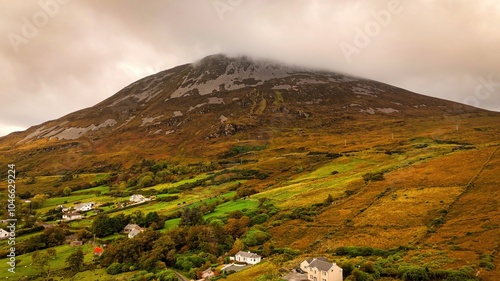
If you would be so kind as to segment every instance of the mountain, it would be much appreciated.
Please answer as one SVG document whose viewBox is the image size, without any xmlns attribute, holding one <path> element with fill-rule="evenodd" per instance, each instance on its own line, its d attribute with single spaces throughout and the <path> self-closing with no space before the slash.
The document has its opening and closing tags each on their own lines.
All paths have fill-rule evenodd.
<svg viewBox="0 0 500 281">
<path fill-rule="evenodd" d="M 204 219 L 211 223 L 164 233 L 177 236 L 162 242 L 175 245 L 162 261 L 167 266 L 193 273 L 203 264 L 213 264 L 231 248 L 240 250 L 241 243 L 266 258 L 261 263 L 229 276 L 227 280 L 279 280 L 280 272 L 294 268 L 305 258 L 324 256 L 339 263 L 352 280 L 372 280 L 380 277 L 391 280 L 500 280 L 500 176 L 500 114 L 457 103 L 422 95 L 375 81 L 341 74 L 285 65 L 270 61 L 215 55 L 143 78 L 96 105 L 7 136 L 0 139 L 0 165 L 16 164 L 18 194 L 33 200 L 33 194 L 45 193 L 52 197 L 36 208 L 40 220 L 53 220 L 53 209 L 63 203 L 95 202 L 112 215 L 156 211 L 167 219 L 165 228 L 176 228 L 184 209 L 202 206 Z M 147 249 L 141 253 L 124 253 L 121 258 L 132 257 L 136 259 L 119 264 L 120 269 L 142 268 L 139 260 L 156 260 L 144 254 L 166 252 Z M 128 202 L 131 194 L 156 195 L 157 199 L 122 210 L 112 206 Z M 95 216 L 90 213 L 80 222 L 69 222 L 60 226 L 74 232 L 92 224 Z M 104 269 L 114 261 L 105 253 L 101 268 L 91 272 L 108 277 Z M 223 242 L 197 240 L 217 232 L 219 237 L 230 234 Z M 170 260 L 200 262 L 200 266 L 183 266 Z M 26 234 L 17 238 L 20 245 L 31 241 Z M 111 248 L 125 239 L 112 236 Z M 62 256 L 71 251 L 62 246 L 56 252 Z M 8 251 L 8 245 L 0 240 L 0 251 Z M 200 252 L 200 247 L 211 254 L 192 257 Z M 51 264 L 51 269 L 61 269 L 62 262 Z M 135 247 L 123 247 L 125 252 Z"/>
<path fill-rule="evenodd" d="M 215 157 L 225 149 L 223 144 L 229 141 L 250 141 L 266 143 L 282 136 L 323 132 L 338 137 L 338 141 L 368 145 L 358 136 L 368 131 L 389 130 L 397 137 L 402 128 L 429 134 L 439 134 L 436 129 L 453 129 L 472 116 L 497 116 L 497 114 L 447 101 L 420 95 L 374 81 L 333 73 L 283 65 L 267 61 L 256 61 L 243 57 L 232 58 L 222 55 L 213 55 L 195 63 L 183 65 L 146 77 L 126 87 L 111 97 L 96 105 L 30 128 L 26 132 L 15 133 L 0 139 L 1 162 L 17 162 L 21 170 L 31 174 L 61 173 L 66 170 L 84 169 L 91 170 L 105 170 L 117 165 L 129 165 L 144 158 L 157 158 L 168 157 L 197 160 Z M 425 127 L 421 124 L 435 121 L 436 126 Z"/>
</svg>

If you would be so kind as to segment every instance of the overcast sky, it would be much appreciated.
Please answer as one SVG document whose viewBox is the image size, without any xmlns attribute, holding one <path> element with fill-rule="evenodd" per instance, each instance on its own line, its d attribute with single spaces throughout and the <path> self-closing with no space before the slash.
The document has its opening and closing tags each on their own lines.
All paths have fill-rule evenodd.
<svg viewBox="0 0 500 281">
<path fill-rule="evenodd" d="M 272 59 L 288 63 L 337 71 L 377 80 L 423 94 L 443 98 L 500 112 L 500 1 L 454 0 L 393 1 L 389 0 L 194 0 L 163 1 L 107 0 L 56 0 L 22 1 L 0 0 L 0 32 L 3 36 L 0 45 L 1 77 L 0 136 L 38 124 L 95 104 L 112 95 L 129 84 L 147 75 L 217 53 L 241 54 Z"/>
</svg>

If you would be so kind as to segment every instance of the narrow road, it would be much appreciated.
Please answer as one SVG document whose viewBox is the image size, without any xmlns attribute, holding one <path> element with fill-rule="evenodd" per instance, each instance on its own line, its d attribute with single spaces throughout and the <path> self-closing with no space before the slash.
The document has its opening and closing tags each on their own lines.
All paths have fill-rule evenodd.
<svg viewBox="0 0 500 281">
<path fill-rule="evenodd" d="M 178 276 L 179 280 L 184 281 L 189 281 L 189 279 L 188 279 L 184 276 L 178 272 L 176 271 L 173 272 L 177 275 L 177 278 Z"/>
</svg>

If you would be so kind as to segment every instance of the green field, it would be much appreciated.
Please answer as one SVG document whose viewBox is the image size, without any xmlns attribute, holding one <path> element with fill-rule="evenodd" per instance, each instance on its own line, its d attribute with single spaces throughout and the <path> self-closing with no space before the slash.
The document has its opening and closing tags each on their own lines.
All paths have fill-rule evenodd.
<svg viewBox="0 0 500 281">
<path fill-rule="evenodd" d="M 9 267 L 7 263 L 7 259 L 0 259 L 0 278 L 5 279 L 11 279 L 13 274 L 18 278 L 24 276 L 40 274 L 41 270 L 34 267 L 31 263 L 31 253 L 22 255 L 16 257 L 17 266 L 16 264 L 15 274 L 8 271 Z M 62 269 L 66 267 L 65 262 L 66 259 L 72 252 L 76 251 L 77 247 L 72 247 L 68 245 L 62 245 L 53 248 L 56 249 L 56 256 L 50 260 L 49 265 L 51 270 L 57 270 Z M 93 253 L 93 249 L 91 245 L 83 245 L 82 248 L 85 254 L 85 261 L 89 262 L 92 257 Z"/>
</svg>

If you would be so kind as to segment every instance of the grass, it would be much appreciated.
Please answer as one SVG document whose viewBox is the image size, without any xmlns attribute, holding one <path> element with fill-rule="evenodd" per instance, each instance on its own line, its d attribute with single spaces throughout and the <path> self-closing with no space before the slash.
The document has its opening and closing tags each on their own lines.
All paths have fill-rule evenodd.
<svg viewBox="0 0 500 281">
<path fill-rule="evenodd" d="M 75 202 L 80 201 L 91 198 L 96 197 L 94 194 L 83 194 L 79 195 L 73 195 L 65 197 L 58 197 L 50 198 L 46 200 L 43 206 L 43 208 L 50 207 L 55 207 L 59 205 L 63 205 L 70 206 Z"/>
<path fill-rule="evenodd" d="M 255 200 L 251 199 L 239 199 L 235 201 L 230 201 L 222 204 L 218 206 L 217 207 L 214 212 L 206 215 L 205 218 L 206 219 L 221 217 L 233 211 L 239 210 L 243 211 L 246 210 L 250 210 L 248 211 L 254 210 L 258 207 L 259 203 Z"/>
<path fill-rule="evenodd" d="M 50 260 L 49 265 L 51 270 L 57 270 L 62 269 L 66 267 L 65 262 L 66 258 L 73 252 L 78 248 L 67 245 L 62 245 L 53 248 L 56 249 L 56 257 Z M 17 256 L 15 260 L 19 263 L 16 266 L 16 270 L 15 276 L 19 277 L 39 274 L 40 270 L 36 268 L 31 265 L 31 253 Z M 7 271 L 8 267 L 7 263 L 7 259 L 2 259 L 0 262 L 0 277 L 5 279 L 11 277 L 12 273 Z M 88 253 L 90 251 L 88 246 L 82 246 L 84 253 Z"/>
<path fill-rule="evenodd" d="M 171 219 L 165 222 L 165 227 L 163 228 L 163 232 L 164 231 L 175 228 L 176 227 L 177 227 L 180 221 L 180 218 L 174 218 L 176 219 Z"/>
<path fill-rule="evenodd" d="M 85 189 L 80 190 L 72 192 L 72 194 L 79 194 L 84 193 L 95 192 L 100 191 L 98 192 L 104 193 L 109 191 L 109 187 L 104 185 L 102 186 L 101 186 Z"/>
</svg>

